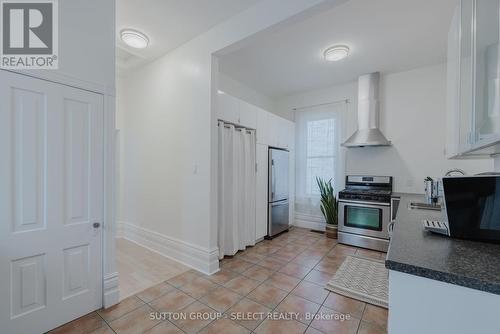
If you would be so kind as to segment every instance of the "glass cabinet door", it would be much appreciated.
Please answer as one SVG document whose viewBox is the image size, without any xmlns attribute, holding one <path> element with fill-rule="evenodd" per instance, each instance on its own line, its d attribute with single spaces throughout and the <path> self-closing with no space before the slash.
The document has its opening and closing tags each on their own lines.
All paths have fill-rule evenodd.
<svg viewBox="0 0 500 334">
<path fill-rule="evenodd" d="M 500 137 L 500 69 L 499 46 L 499 20 L 500 0 L 475 0 L 473 3 L 474 19 L 473 23 L 474 39 L 474 87 L 473 102 L 474 106 L 473 129 L 473 142 L 477 144 L 487 143 Z"/>
<path fill-rule="evenodd" d="M 462 0 L 460 7 L 460 61 L 459 106 L 459 147 L 460 151 L 466 151 L 470 149 L 472 142 L 471 138 L 473 113 L 473 49 L 473 16 L 474 0 Z"/>
</svg>

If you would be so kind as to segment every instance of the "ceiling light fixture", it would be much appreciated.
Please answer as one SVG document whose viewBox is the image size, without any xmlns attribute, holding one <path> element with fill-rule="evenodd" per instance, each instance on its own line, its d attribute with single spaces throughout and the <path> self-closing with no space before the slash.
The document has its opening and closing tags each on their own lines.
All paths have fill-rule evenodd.
<svg viewBox="0 0 500 334">
<path fill-rule="evenodd" d="M 337 45 L 329 48 L 325 50 L 323 54 L 326 61 L 338 61 L 345 58 L 349 55 L 349 51 L 350 51 L 349 47 L 345 45 Z"/>
<path fill-rule="evenodd" d="M 149 41 L 148 37 L 144 34 L 138 31 L 130 29 L 125 29 L 120 32 L 120 34 L 121 38 L 124 43 L 131 47 L 141 49 L 148 47 Z"/>
</svg>

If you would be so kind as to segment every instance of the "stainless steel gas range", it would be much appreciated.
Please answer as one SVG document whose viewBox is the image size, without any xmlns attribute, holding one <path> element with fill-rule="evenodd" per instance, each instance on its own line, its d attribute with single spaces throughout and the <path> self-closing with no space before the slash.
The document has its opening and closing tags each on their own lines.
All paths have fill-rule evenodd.
<svg viewBox="0 0 500 334">
<path fill-rule="evenodd" d="M 346 177 L 346 189 L 339 192 L 338 225 L 338 241 L 342 243 L 365 248 L 381 251 L 387 251 L 389 243 L 389 236 L 388 227 L 391 220 L 391 207 L 392 177 L 388 176 L 359 176 L 351 175 Z"/>
</svg>

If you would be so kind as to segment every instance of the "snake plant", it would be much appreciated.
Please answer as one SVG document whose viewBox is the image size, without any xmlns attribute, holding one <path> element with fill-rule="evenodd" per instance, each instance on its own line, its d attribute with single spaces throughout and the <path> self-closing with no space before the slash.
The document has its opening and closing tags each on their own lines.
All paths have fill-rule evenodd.
<svg viewBox="0 0 500 334">
<path fill-rule="evenodd" d="M 338 223 L 338 215 L 337 217 L 338 209 L 338 205 L 334 190 L 332 184 L 332 180 L 326 181 L 321 178 L 317 177 L 316 179 L 321 196 L 320 203 L 320 207 L 321 211 L 325 218 L 327 224 L 336 226 Z"/>
</svg>

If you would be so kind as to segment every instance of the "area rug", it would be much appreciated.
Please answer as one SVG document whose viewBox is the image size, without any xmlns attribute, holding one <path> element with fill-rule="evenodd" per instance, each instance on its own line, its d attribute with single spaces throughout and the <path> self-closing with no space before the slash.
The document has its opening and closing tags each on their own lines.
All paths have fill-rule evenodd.
<svg viewBox="0 0 500 334">
<path fill-rule="evenodd" d="M 325 288 L 333 292 L 368 303 L 383 307 L 388 309 L 388 270 L 385 268 L 384 261 L 355 256 L 347 256 L 343 263 L 339 268 L 334 276 L 327 284 Z"/>
</svg>

